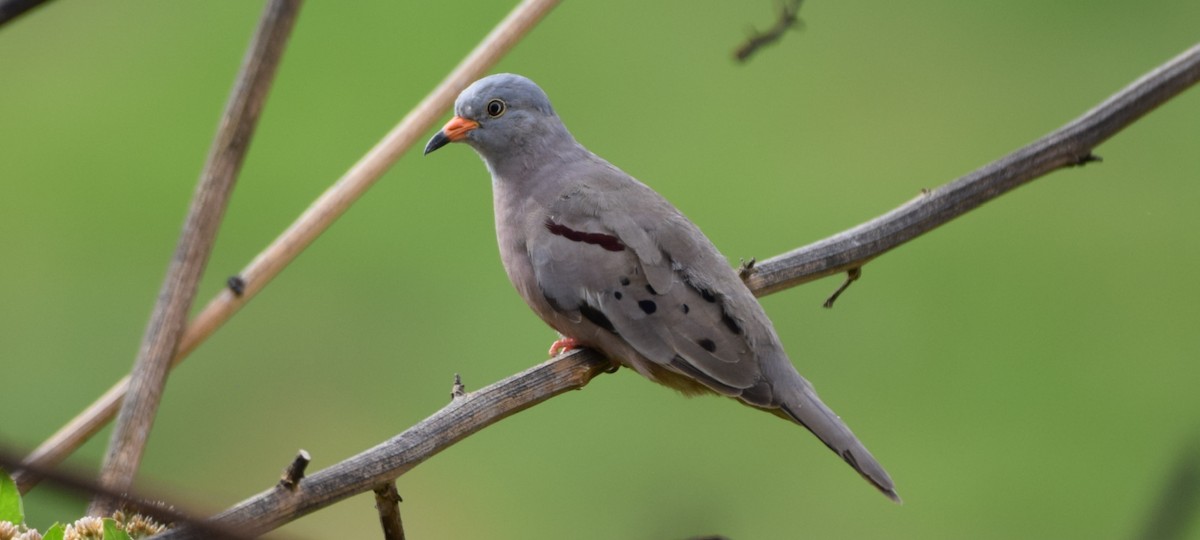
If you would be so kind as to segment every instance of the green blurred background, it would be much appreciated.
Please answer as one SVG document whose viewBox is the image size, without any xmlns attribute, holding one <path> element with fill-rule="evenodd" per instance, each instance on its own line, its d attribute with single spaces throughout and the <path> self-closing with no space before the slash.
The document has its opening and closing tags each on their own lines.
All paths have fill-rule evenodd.
<svg viewBox="0 0 1200 540">
<path fill-rule="evenodd" d="M 735 538 L 1126 538 L 1140 531 L 1186 445 L 1200 435 L 1200 246 L 1200 90 L 1192 89 L 1096 149 L 1104 163 L 1053 173 L 873 262 L 832 311 L 819 306 L 841 279 L 832 278 L 763 299 L 794 361 L 893 474 L 905 505 L 890 504 L 803 430 L 722 399 L 683 399 L 624 370 L 496 425 L 437 456 L 398 480 L 410 538 L 672 539 L 715 532 Z M 693 218 L 730 259 L 768 257 L 853 226 L 1015 149 L 1075 117 L 1199 39 L 1200 1 L 808 2 L 800 13 L 807 26 L 740 66 L 729 59 L 750 26 L 769 26 L 774 2 L 564 2 L 494 70 L 523 73 L 542 84 L 578 140 L 662 192 Z M 130 368 L 224 102 L 262 2 L 124 2 L 55 1 L 0 30 L 0 442 L 32 448 L 100 394 Z M 410 151 L 357 205 L 171 377 L 139 478 L 139 487 L 211 513 L 269 487 L 298 448 L 310 450 L 317 470 L 382 441 L 442 407 L 456 371 L 473 390 L 543 360 L 554 335 L 518 299 L 497 261 L 487 172 L 471 150 L 456 145 L 425 159 Z M 195 303 L 199 307 L 411 108 L 512 6 L 511 2 L 363 2 L 311 2 L 304 6 Z M 283 529 L 292 538 L 378 538 L 373 500 L 367 494 L 307 517 Z M 26 499 L 33 526 L 74 518 L 85 504 L 44 485 Z M 96 468 L 109 434 L 107 429 L 69 462 L 87 471 Z"/>
</svg>

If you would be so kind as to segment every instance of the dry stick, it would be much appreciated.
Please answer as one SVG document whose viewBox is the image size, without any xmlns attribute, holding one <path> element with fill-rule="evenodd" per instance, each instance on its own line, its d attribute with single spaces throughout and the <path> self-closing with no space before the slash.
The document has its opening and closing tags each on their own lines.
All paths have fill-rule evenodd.
<svg viewBox="0 0 1200 540">
<path fill-rule="evenodd" d="M 915 228 L 923 232 L 1021 184 L 1061 167 L 1088 161 L 1091 148 L 1200 80 L 1200 44 L 1141 78 L 1078 119 L 1034 143 L 879 218 L 834 237 L 756 265 L 747 285 L 760 296 L 860 265 L 916 234 L 904 235 Z M 581 388 L 599 373 L 609 370 L 609 362 L 591 350 L 578 350 L 549 361 L 480 390 L 452 400 L 449 405 L 398 436 L 309 477 L 294 492 L 273 488 L 250 498 L 213 518 L 213 522 L 258 535 L 316 510 L 399 477 L 423 461 L 472 434 L 508 416 L 569 390 Z M 152 537 L 158 539 L 200 538 L 199 533 L 181 527 Z M 874 251 L 846 248 L 860 244 L 873 246 Z M 923 218 L 914 222 L 909 216 L 915 213 Z M 801 265 L 789 270 L 788 263 Z"/>
<path fill-rule="evenodd" d="M 303 213 L 295 222 L 245 268 L 240 275 L 244 288 L 240 296 L 227 289 L 218 294 L 191 323 L 184 333 L 171 365 L 176 366 L 256 294 L 351 205 L 449 109 L 458 93 L 483 74 L 511 49 L 560 0 L 524 0 L 420 103 L 391 131 Z M 43 443 L 27 458 L 27 462 L 50 465 L 59 463 L 101 429 L 110 420 L 129 388 L 129 376 L 118 382 L 96 401 Z M 31 488 L 35 480 L 27 479 L 18 482 L 22 493 Z"/>
<path fill-rule="evenodd" d="M 393 480 L 435 454 L 468 436 L 511 415 L 570 390 L 582 388 L 589 380 L 612 367 L 608 361 L 593 351 L 580 349 L 546 362 L 487 387 L 455 399 L 435 414 L 382 444 L 309 476 L 293 491 L 276 487 L 260 493 L 213 518 L 213 522 L 248 535 L 263 534 L 311 512 Z M 185 526 L 151 537 L 157 539 L 204 538 L 203 534 Z"/>
<path fill-rule="evenodd" d="M 238 172 L 243 162 L 272 80 L 300 6 L 300 0 L 272 0 L 266 7 L 242 65 L 203 170 L 176 249 L 159 294 L 131 375 L 129 388 L 118 418 L 100 474 L 100 484 L 121 492 L 131 485 L 140 463 L 161 398 L 172 359 L 179 344 L 198 283 L 205 267 Z M 96 499 L 88 510 L 91 515 L 106 515 L 114 510 L 110 499 Z"/>
<path fill-rule="evenodd" d="M 393 482 L 386 482 L 374 488 L 376 506 L 385 540 L 405 540 L 405 535 L 402 523 L 399 505 L 402 500 Z"/>
</svg>

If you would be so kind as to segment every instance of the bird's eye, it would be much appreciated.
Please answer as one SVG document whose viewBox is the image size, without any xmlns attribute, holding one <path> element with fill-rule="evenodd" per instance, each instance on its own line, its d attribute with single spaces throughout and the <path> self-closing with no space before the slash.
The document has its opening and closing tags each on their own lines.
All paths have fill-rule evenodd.
<svg viewBox="0 0 1200 540">
<path fill-rule="evenodd" d="M 505 103 L 499 99 L 493 99 L 486 104 L 486 111 L 489 116 L 494 118 L 502 115 L 506 109 Z"/>
</svg>

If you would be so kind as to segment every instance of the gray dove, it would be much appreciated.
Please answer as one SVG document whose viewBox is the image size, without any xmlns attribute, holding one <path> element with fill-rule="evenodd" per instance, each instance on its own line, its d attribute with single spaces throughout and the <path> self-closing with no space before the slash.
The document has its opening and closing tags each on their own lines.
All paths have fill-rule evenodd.
<svg viewBox="0 0 1200 540">
<path fill-rule="evenodd" d="M 496 230 L 503 267 L 520 295 L 541 318 L 564 337 L 551 350 L 590 347 L 651 380 L 690 395 L 715 392 L 804 426 L 889 498 L 899 502 L 891 477 L 838 416 L 820 400 L 811 384 L 797 372 L 760 304 L 708 238 L 684 215 L 655 191 L 578 144 L 554 111 L 546 94 L 531 80 L 514 74 L 498 74 L 476 81 L 456 98 L 455 115 L 426 145 L 425 155 L 451 142 L 465 142 L 481 156 L 492 176 Z"/>
</svg>

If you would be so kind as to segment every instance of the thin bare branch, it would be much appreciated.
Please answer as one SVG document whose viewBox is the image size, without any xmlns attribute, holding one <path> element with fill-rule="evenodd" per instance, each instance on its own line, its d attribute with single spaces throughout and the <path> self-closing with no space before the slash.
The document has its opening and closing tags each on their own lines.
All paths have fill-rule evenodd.
<svg viewBox="0 0 1200 540">
<path fill-rule="evenodd" d="M 420 103 L 391 131 L 303 213 L 287 230 L 253 260 L 231 283 L 238 283 L 240 291 L 224 290 L 213 299 L 185 330 L 171 365 L 176 366 L 251 299 L 355 201 L 449 109 L 458 93 L 493 66 L 557 4 L 560 0 L 524 0 Z M 111 419 L 129 389 L 130 377 L 120 380 L 100 398 L 43 443 L 27 458 L 28 462 L 50 465 L 59 463 L 85 442 Z M 26 477 L 17 481 L 23 493 L 36 482 Z"/>
<path fill-rule="evenodd" d="M 387 482 L 374 488 L 376 506 L 385 540 L 404 540 L 405 536 L 399 506 L 402 500 L 393 482 Z"/>
<path fill-rule="evenodd" d="M 1099 159 L 1090 152 L 1098 145 L 1160 105 L 1171 99 L 1197 82 L 1200 77 L 1200 45 L 1195 45 L 1132 83 L 1077 119 L 1024 147 L 941 187 L 924 191 L 915 199 L 875 219 L 833 236 L 756 264 L 745 279 L 746 284 L 759 297 L 804 283 L 859 267 L 878 256 L 975 208 L 1019 186 L 1061 168 L 1079 165 Z"/>
<path fill-rule="evenodd" d="M 799 24 L 798 13 L 803 0 L 780 0 L 780 12 L 776 21 L 767 31 L 761 32 L 753 31 L 746 41 L 735 50 L 734 57 L 736 61 L 744 63 L 762 47 L 777 42 L 790 29 Z"/>
<path fill-rule="evenodd" d="M 100 484 L 122 492 L 132 484 L 154 421 L 172 359 L 178 346 L 197 287 L 205 267 L 238 172 L 242 164 L 273 78 L 300 7 L 300 0 L 273 0 L 268 3 L 244 60 L 201 175 L 180 238 L 143 339 L 131 376 L 129 390 L 122 406 L 100 474 Z M 96 499 L 88 512 L 94 515 L 108 515 L 113 509 L 108 499 Z"/>
<path fill-rule="evenodd" d="M 885 251 L 833 250 L 826 245 L 888 245 L 871 232 L 881 227 L 909 233 L 907 240 L 967 210 L 945 202 L 924 209 L 921 216 L 942 216 L 941 222 L 932 217 L 918 222 L 928 225 L 912 234 L 913 225 L 899 227 L 907 219 L 905 210 L 926 200 L 949 201 L 972 208 L 1019 185 L 1064 166 L 1092 160 L 1091 149 L 1156 106 L 1177 95 L 1200 78 L 1200 44 L 1159 67 L 1075 121 L 1047 137 L 971 174 L 877 219 L 809 247 L 749 267 L 748 287 L 760 296 L 829 274 L 856 268 Z M 337 501 L 391 481 L 447 447 L 495 422 L 571 389 L 581 388 L 597 375 L 610 368 L 610 363 L 591 350 L 578 350 L 549 361 L 480 390 L 452 400 L 445 408 L 394 438 L 309 477 L 297 491 L 290 493 L 277 488 L 258 494 L 213 518 L 214 522 L 258 535 Z M 154 537 L 163 539 L 200 538 L 198 532 L 181 527 Z M 962 191 L 964 183 L 971 184 L 974 197 L 950 197 L 941 193 Z M 794 260 L 807 261 L 796 267 L 787 266 Z M 813 258 L 811 252 L 825 253 L 824 258 Z"/>
<path fill-rule="evenodd" d="M 260 535 L 300 517 L 384 483 L 391 482 L 424 461 L 468 436 L 509 416 L 568 391 L 581 388 L 597 375 L 611 368 L 610 362 L 593 351 L 581 349 L 553 359 L 477 391 L 453 400 L 441 410 L 401 434 L 355 456 L 308 476 L 295 491 L 275 487 L 246 500 L 213 518 L 213 522 L 249 535 Z M 155 539 L 205 538 L 203 533 L 185 526 L 156 535 Z"/>
</svg>

